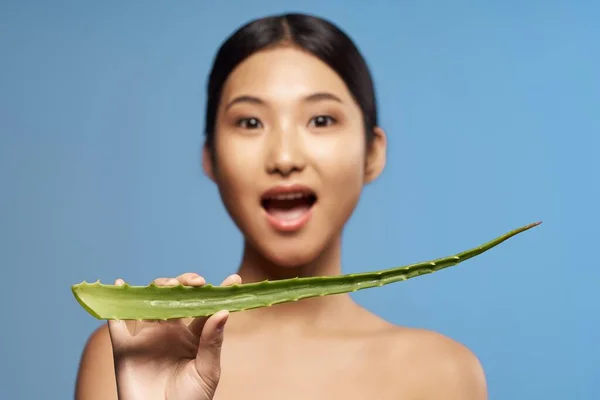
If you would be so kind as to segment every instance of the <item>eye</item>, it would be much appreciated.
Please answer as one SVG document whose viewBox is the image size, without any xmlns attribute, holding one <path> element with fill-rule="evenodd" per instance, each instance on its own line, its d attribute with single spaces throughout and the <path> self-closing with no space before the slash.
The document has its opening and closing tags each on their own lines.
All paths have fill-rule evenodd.
<svg viewBox="0 0 600 400">
<path fill-rule="evenodd" d="M 237 126 L 247 129 L 257 129 L 261 127 L 262 127 L 262 123 L 257 119 L 252 117 L 250 118 L 243 118 L 238 120 L 237 122 Z"/>
<path fill-rule="evenodd" d="M 325 115 L 320 115 L 311 119 L 309 125 L 311 125 L 318 128 L 322 127 L 326 127 L 331 125 L 337 122 L 333 117 Z"/>
</svg>

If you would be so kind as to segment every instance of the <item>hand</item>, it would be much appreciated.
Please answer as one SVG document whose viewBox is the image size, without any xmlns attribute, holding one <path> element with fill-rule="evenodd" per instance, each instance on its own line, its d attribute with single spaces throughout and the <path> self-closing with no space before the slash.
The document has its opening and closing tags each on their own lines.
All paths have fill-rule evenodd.
<svg viewBox="0 0 600 400">
<path fill-rule="evenodd" d="M 221 311 L 211 316 L 196 318 L 188 323 L 182 319 L 175 319 L 164 321 L 129 321 L 109 320 L 108 324 L 113 350 L 119 400 L 150 400 L 155 399 L 166 400 L 212 400 L 220 378 L 220 356 L 223 339 L 223 329 L 228 318 L 228 311 Z M 160 286 L 172 286 L 181 284 L 188 286 L 201 286 L 206 283 L 204 278 L 194 273 L 185 273 L 176 278 L 159 278 L 153 282 Z M 221 287 L 241 283 L 240 275 L 231 275 L 222 282 Z M 115 285 L 124 285 L 124 281 L 118 278 Z"/>
</svg>

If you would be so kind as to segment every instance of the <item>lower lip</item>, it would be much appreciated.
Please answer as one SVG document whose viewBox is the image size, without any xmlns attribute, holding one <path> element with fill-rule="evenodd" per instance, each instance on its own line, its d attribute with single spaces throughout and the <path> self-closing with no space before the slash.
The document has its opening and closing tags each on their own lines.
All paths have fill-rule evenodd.
<svg viewBox="0 0 600 400">
<path fill-rule="evenodd" d="M 304 227 L 308 222 L 311 218 L 314 206 L 314 205 L 306 212 L 300 217 L 295 219 L 287 220 L 278 219 L 265 211 L 266 216 L 267 220 L 272 227 L 277 230 L 283 232 L 294 232 L 298 231 Z"/>
</svg>

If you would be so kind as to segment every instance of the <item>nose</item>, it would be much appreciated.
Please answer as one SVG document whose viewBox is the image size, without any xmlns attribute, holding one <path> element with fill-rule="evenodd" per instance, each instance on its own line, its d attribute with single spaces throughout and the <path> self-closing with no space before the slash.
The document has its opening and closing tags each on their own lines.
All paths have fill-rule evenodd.
<svg viewBox="0 0 600 400">
<path fill-rule="evenodd" d="M 268 137 L 268 155 L 266 167 L 269 174 L 279 174 L 286 177 L 296 172 L 302 171 L 305 167 L 305 161 L 302 146 L 302 141 L 296 129 L 288 127 L 271 131 Z"/>
</svg>

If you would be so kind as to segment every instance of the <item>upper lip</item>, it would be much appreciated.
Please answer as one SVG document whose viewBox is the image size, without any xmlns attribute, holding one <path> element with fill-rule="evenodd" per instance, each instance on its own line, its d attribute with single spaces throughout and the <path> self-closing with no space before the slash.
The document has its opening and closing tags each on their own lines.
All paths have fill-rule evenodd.
<svg viewBox="0 0 600 400">
<path fill-rule="evenodd" d="M 304 196 L 316 196 L 314 190 L 307 186 L 299 183 L 295 183 L 293 184 L 279 185 L 272 187 L 265 191 L 261 197 L 261 201 L 262 200 L 272 199 L 289 195 L 298 194 Z"/>
</svg>

